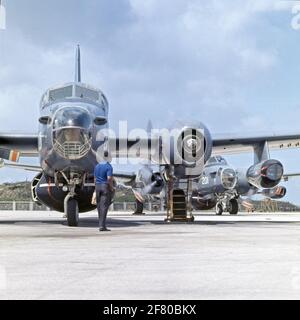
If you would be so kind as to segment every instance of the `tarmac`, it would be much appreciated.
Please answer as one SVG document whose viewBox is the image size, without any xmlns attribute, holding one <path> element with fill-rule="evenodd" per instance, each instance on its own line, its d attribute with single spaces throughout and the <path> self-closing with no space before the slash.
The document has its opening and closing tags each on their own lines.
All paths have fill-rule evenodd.
<svg viewBox="0 0 300 320">
<path fill-rule="evenodd" d="M 196 213 L 196 223 L 164 223 L 165 214 L 157 213 L 144 216 L 133 216 L 128 213 L 110 213 L 108 223 L 111 232 L 99 234 L 96 213 L 82 214 L 79 228 L 68 228 L 65 220 L 59 212 L 12 212 L 2 211 L 0 215 L 0 299 L 157 299 L 300 299 L 300 213 L 286 213 L 272 214 L 262 213 L 216 216 L 212 213 Z"/>
</svg>

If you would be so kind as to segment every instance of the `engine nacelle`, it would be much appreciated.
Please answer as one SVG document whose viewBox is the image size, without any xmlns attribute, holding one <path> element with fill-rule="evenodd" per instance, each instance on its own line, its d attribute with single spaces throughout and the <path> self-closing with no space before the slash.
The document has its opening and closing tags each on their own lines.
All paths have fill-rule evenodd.
<svg viewBox="0 0 300 320">
<path fill-rule="evenodd" d="M 162 148 L 162 155 L 163 163 L 174 165 L 175 169 L 175 175 L 180 178 L 184 178 L 188 176 L 192 176 L 196 177 L 201 175 L 204 165 L 210 157 L 212 152 L 212 139 L 209 130 L 201 123 L 195 123 L 185 124 L 177 123 L 175 129 L 161 134 Z"/>
<path fill-rule="evenodd" d="M 209 210 L 215 207 L 217 200 L 216 196 L 212 194 L 203 195 L 197 192 L 193 192 L 192 197 L 192 205 L 195 210 Z"/>
<path fill-rule="evenodd" d="M 250 184 L 249 183 L 246 175 L 247 169 L 238 169 L 236 170 L 237 176 L 237 180 L 238 180 L 235 188 L 238 194 L 243 195 L 248 194 L 248 192 L 254 187 Z"/>
<path fill-rule="evenodd" d="M 267 189 L 263 190 L 261 194 L 266 197 L 272 199 L 281 199 L 286 195 L 287 189 L 285 187 L 281 186 L 276 186 L 276 187 L 271 189 Z"/>
<path fill-rule="evenodd" d="M 249 183 L 254 186 L 260 189 L 268 189 L 273 188 L 279 184 L 282 178 L 283 174 L 283 165 L 277 160 L 269 159 L 271 160 L 266 160 L 252 166 L 247 170 L 246 176 Z"/>
</svg>

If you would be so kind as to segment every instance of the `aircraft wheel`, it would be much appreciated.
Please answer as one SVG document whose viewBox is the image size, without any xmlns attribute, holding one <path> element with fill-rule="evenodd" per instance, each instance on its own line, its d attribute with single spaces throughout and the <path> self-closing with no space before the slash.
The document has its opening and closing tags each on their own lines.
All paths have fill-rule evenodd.
<svg viewBox="0 0 300 320">
<path fill-rule="evenodd" d="M 67 217 L 67 220 L 68 226 L 73 227 L 77 227 L 79 223 L 79 218 L 78 201 L 73 198 L 69 198 L 71 199 L 65 199 L 68 201 L 65 201 L 65 213 Z"/>
<path fill-rule="evenodd" d="M 235 199 L 231 199 L 229 202 L 229 208 L 228 212 L 232 215 L 236 215 L 238 212 L 239 208 L 238 201 Z"/>
<path fill-rule="evenodd" d="M 215 210 L 216 208 L 216 215 L 222 215 L 223 211 L 223 208 L 221 203 L 217 203 L 216 206 Z"/>
</svg>

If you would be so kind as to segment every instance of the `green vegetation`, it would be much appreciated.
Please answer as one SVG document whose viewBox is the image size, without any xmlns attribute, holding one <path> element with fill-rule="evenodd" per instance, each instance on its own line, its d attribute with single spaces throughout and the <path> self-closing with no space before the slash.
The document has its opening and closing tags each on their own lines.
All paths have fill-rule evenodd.
<svg viewBox="0 0 300 320">
<path fill-rule="evenodd" d="M 17 183 L 5 183 L 0 185 L 0 201 L 31 201 L 31 183 L 29 182 L 19 182 Z"/>
<path fill-rule="evenodd" d="M 263 199 L 265 200 L 257 201 L 252 201 L 252 203 L 254 208 L 254 212 L 295 212 L 300 211 L 300 207 L 288 202 L 277 200 Z M 247 207 L 246 209 L 241 203 L 243 201 L 240 201 L 240 205 L 239 207 L 240 211 L 247 211 Z"/>
<path fill-rule="evenodd" d="M 31 195 L 31 182 L 29 182 L 23 181 L 25 182 L 9 183 L 5 183 L 0 185 L 0 201 L 30 201 L 32 200 Z M 135 198 L 132 192 L 122 193 L 124 192 L 117 192 L 115 196 L 115 202 L 135 202 Z"/>
</svg>

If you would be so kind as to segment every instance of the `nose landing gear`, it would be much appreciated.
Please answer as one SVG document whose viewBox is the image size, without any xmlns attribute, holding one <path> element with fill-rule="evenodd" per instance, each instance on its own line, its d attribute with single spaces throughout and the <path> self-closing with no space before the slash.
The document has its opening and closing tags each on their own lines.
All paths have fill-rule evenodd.
<svg viewBox="0 0 300 320">
<path fill-rule="evenodd" d="M 68 194 L 65 198 L 64 203 L 64 209 L 67 219 L 68 226 L 73 227 L 77 227 L 79 223 L 79 218 L 78 201 L 75 199 L 74 198 L 72 194 Z"/>
<path fill-rule="evenodd" d="M 76 197 L 76 193 L 75 190 L 76 186 L 81 185 L 83 185 L 82 184 L 86 177 L 85 175 L 82 176 L 74 172 L 70 172 L 70 179 L 68 179 L 68 178 L 64 172 L 61 172 L 61 173 L 67 184 L 67 190 L 69 190 L 69 192 L 66 196 L 64 200 L 64 213 L 67 219 L 68 226 L 73 227 L 77 227 L 79 223 L 79 207 L 78 202 L 75 197 Z M 56 179 L 56 183 L 58 183 L 58 179 L 56 174 Z"/>
<path fill-rule="evenodd" d="M 216 215 L 222 215 L 223 211 L 223 206 L 221 202 L 218 202 L 216 205 L 215 211 L 216 209 Z"/>
<path fill-rule="evenodd" d="M 230 215 L 234 215 L 238 214 L 239 208 L 238 202 L 237 199 L 233 198 L 232 199 L 225 201 L 221 201 L 217 202 L 215 210 L 216 210 L 216 215 L 222 215 L 223 212 L 229 212 Z"/>
<path fill-rule="evenodd" d="M 231 199 L 229 202 L 228 212 L 232 215 L 236 215 L 238 212 L 239 208 L 238 201 L 235 199 Z"/>
</svg>

